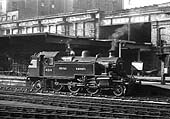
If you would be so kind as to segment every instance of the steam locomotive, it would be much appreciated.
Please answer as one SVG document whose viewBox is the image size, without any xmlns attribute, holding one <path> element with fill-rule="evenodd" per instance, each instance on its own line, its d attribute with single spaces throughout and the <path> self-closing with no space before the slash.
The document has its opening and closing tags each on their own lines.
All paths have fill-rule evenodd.
<svg viewBox="0 0 170 119">
<path fill-rule="evenodd" d="M 84 51 L 82 52 L 82 56 L 63 56 L 59 51 L 51 52 L 47 52 L 43 51 L 36 55 L 32 56 L 31 64 L 29 65 L 28 70 L 29 73 L 27 79 L 27 85 L 30 86 L 30 90 L 33 91 L 37 92 L 41 90 L 47 90 L 60 91 L 65 87 L 67 87 L 70 92 L 73 93 L 77 93 L 83 89 L 84 90 L 88 93 L 93 94 L 95 94 L 102 90 L 111 90 L 114 95 L 117 96 L 121 96 L 125 94 L 127 89 L 127 87 L 135 82 L 133 78 L 128 77 L 124 71 L 123 65 L 124 63 L 122 59 L 120 58 L 111 56 L 107 57 L 100 57 L 98 54 L 96 57 L 92 57 L 88 55 L 88 51 Z"/>
</svg>

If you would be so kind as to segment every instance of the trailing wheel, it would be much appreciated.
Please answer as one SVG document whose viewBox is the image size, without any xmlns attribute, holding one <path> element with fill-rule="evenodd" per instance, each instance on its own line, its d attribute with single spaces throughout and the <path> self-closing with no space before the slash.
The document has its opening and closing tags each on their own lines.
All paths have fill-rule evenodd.
<svg viewBox="0 0 170 119">
<path fill-rule="evenodd" d="M 115 96 L 121 96 L 125 94 L 126 88 L 125 86 L 121 84 L 117 84 L 114 88 L 113 93 Z"/>
<path fill-rule="evenodd" d="M 63 87 L 56 79 L 53 83 L 52 90 L 53 88 L 53 91 L 59 92 Z"/>
<path fill-rule="evenodd" d="M 79 92 L 81 88 L 77 86 L 77 82 L 69 82 L 68 84 L 68 88 L 71 93 L 78 93 Z"/>
</svg>

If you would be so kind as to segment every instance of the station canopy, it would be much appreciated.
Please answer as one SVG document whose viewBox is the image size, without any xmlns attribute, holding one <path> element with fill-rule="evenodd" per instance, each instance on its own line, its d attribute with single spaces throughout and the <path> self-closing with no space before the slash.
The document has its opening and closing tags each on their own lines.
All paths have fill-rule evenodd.
<svg viewBox="0 0 170 119">
<path fill-rule="evenodd" d="M 32 34 L 24 34 L 8 35 L 0 36 L 0 45 L 1 49 L 0 50 L 8 50 L 18 52 L 27 52 L 32 50 L 37 51 L 41 51 L 46 50 L 44 51 L 51 50 L 58 50 L 63 49 L 68 45 L 72 47 L 70 48 L 77 49 L 87 49 L 96 50 L 96 52 L 100 49 L 104 49 L 104 51 L 109 50 L 111 46 L 111 42 L 109 41 L 104 41 L 106 42 L 94 40 L 90 38 L 86 37 L 81 37 L 69 36 L 59 35 L 51 33 L 34 33 Z"/>
</svg>

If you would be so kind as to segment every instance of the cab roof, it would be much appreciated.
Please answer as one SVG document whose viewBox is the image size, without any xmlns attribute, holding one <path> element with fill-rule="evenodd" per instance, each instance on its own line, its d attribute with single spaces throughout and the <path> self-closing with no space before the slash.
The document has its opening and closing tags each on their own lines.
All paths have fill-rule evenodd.
<svg viewBox="0 0 170 119">
<path fill-rule="evenodd" d="M 59 53 L 59 51 L 48 51 L 50 52 L 46 51 L 43 51 L 39 53 L 38 52 L 37 57 L 40 57 L 40 55 L 44 55 L 44 58 L 52 58 L 56 57 Z"/>
</svg>

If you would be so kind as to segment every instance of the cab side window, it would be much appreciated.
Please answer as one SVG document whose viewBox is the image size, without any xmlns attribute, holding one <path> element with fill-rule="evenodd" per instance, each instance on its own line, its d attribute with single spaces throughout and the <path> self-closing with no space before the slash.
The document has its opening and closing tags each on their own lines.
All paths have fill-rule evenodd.
<svg viewBox="0 0 170 119">
<path fill-rule="evenodd" d="M 48 61 L 48 63 L 50 66 L 54 65 L 54 59 L 53 58 L 49 58 Z"/>
</svg>

